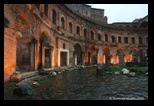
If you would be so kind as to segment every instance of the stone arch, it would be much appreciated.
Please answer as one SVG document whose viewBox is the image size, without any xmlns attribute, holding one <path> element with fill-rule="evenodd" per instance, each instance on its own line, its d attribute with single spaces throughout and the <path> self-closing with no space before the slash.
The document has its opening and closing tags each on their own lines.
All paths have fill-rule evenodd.
<svg viewBox="0 0 154 106">
<path fill-rule="evenodd" d="M 88 32 L 87 28 L 84 28 L 83 32 L 84 31 L 83 33 L 84 37 L 84 38 L 88 38 Z"/>
<path fill-rule="evenodd" d="M 118 43 L 122 43 L 122 39 L 121 36 L 118 36 Z"/>
<path fill-rule="evenodd" d="M 99 31 L 97 35 L 98 39 L 96 40 L 101 41 L 102 39 L 102 35 Z"/>
<path fill-rule="evenodd" d="M 117 49 L 117 54 L 118 58 L 117 63 L 121 64 L 120 65 L 124 64 L 124 50 L 122 48 L 118 48 L 120 49 Z"/>
<path fill-rule="evenodd" d="M 81 29 L 80 25 L 76 25 L 76 34 L 80 36 L 81 34 Z"/>
<path fill-rule="evenodd" d="M 92 29 L 90 32 L 90 37 L 89 38 L 93 40 L 95 39 L 94 36 L 94 31 Z"/>
<path fill-rule="evenodd" d="M 70 21 L 68 24 L 68 30 L 71 34 L 73 31 L 73 23 Z"/>
<path fill-rule="evenodd" d="M 103 51 L 105 58 L 105 63 L 107 64 L 111 63 L 111 52 L 109 47 L 107 47 L 103 49 Z"/>
<path fill-rule="evenodd" d="M 116 42 L 116 37 L 112 35 L 111 38 L 111 42 L 114 43 Z"/>
<path fill-rule="evenodd" d="M 50 41 L 50 37 L 49 33 L 45 30 L 44 29 L 40 35 L 40 42 L 39 51 L 39 55 L 40 61 L 39 68 L 50 68 L 52 64 L 52 54 L 51 56 L 53 49 L 53 47 Z"/>
<path fill-rule="evenodd" d="M 89 58 L 88 60 L 90 61 L 90 63 L 95 64 L 97 64 L 98 50 L 94 45 L 91 45 L 89 49 L 88 59 Z"/>
<path fill-rule="evenodd" d="M 108 42 L 108 34 L 105 34 L 105 42 Z"/>
<path fill-rule="evenodd" d="M 45 30 L 44 29 L 40 35 L 41 40 L 45 42 L 45 41 L 49 41 L 50 36 L 49 33 Z"/>
<path fill-rule="evenodd" d="M 131 43 L 134 44 L 135 44 L 135 37 L 131 37 Z"/>
<path fill-rule="evenodd" d="M 62 16 L 60 19 L 60 28 L 61 26 L 64 30 L 65 28 L 65 18 Z"/>
<path fill-rule="evenodd" d="M 140 25 L 140 27 L 148 27 L 148 22 L 147 21 L 143 21 Z"/>
<path fill-rule="evenodd" d="M 83 53 L 81 45 L 78 43 L 77 42 L 74 46 L 74 55 L 75 65 L 82 65 L 83 63 Z"/>
</svg>

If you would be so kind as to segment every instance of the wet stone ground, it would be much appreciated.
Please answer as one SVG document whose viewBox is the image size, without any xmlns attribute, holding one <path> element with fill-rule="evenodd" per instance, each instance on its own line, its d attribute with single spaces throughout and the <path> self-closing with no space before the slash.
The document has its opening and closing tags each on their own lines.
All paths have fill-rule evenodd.
<svg viewBox="0 0 154 106">
<path fill-rule="evenodd" d="M 77 70 L 63 72 L 63 73 L 53 77 L 50 83 L 47 83 L 40 87 L 34 90 L 35 96 L 33 96 L 27 99 L 36 100 L 144 100 L 148 99 L 148 76 L 144 76 L 140 77 L 141 76 L 135 77 L 130 77 L 126 75 L 115 75 L 107 77 L 103 76 L 97 76 L 96 73 L 96 69 L 94 68 L 88 67 L 88 68 Z"/>
</svg>

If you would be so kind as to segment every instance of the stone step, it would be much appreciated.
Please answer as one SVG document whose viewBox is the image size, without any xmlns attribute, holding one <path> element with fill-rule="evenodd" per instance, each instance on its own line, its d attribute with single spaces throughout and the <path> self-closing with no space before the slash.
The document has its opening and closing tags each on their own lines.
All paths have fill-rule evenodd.
<svg viewBox="0 0 154 106">
<path fill-rule="evenodd" d="M 18 82 L 22 80 L 23 79 L 25 79 L 39 74 L 39 72 L 37 71 L 33 71 L 29 72 L 16 72 L 11 76 L 10 81 L 13 82 Z"/>
<path fill-rule="evenodd" d="M 23 79 L 34 76 L 39 74 L 39 72 L 37 71 L 33 71 L 31 72 L 25 72 L 21 73 L 22 79 Z"/>
</svg>

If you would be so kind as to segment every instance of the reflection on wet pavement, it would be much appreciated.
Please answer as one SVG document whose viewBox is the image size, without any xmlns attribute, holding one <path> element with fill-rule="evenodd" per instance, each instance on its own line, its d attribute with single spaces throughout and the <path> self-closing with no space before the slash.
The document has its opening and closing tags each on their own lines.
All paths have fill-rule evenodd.
<svg viewBox="0 0 154 106">
<path fill-rule="evenodd" d="M 45 89 L 42 92 L 44 93 L 40 93 L 35 99 L 39 97 L 42 97 L 39 99 L 58 100 L 106 100 L 121 99 L 125 99 L 129 100 L 134 99 L 139 100 L 148 99 L 148 77 L 129 77 L 125 75 L 118 75 L 120 76 L 115 75 L 108 78 L 104 78 L 103 76 L 96 76 L 96 73 L 95 68 L 88 68 L 90 67 L 87 68 L 78 70 L 68 71 L 65 72 L 52 78 L 51 83 L 49 83 L 47 84 Z"/>
</svg>

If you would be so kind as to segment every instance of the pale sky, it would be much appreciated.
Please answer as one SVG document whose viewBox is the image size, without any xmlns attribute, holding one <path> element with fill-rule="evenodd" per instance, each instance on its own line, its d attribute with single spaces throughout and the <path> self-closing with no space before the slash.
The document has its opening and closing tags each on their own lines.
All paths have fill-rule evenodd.
<svg viewBox="0 0 154 106">
<path fill-rule="evenodd" d="M 90 5 L 92 9 L 93 8 L 104 9 L 104 15 L 108 17 L 108 24 L 115 22 L 132 22 L 134 19 L 138 18 L 142 18 L 146 16 L 147 14 L 148 16 L 148 4 L 88 4 L 86 5 Z"/>
</svg>

